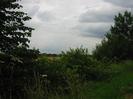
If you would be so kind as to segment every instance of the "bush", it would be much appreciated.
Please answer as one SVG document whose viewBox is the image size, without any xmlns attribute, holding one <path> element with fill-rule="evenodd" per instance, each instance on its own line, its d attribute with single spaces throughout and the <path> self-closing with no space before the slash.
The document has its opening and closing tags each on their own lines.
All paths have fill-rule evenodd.
<svg viewBox="0 0 133 99">
<path fill-rule="evenodd" d="M 12 55 L 2 54 L 1 52 L 0 57 L 0 61 L 1 59 L 0 66 L 0 77 L 1 81 L 0 82 L 0 86 L 1 90 L 0 91 L 0 95 L 2 98 L 3 99 L 9 98 L 8 96 L 12 97 L 14 99 L 18 99 L 24 97 L 25 91 L 24 92 L 24 87 L 27 86 L 28 83 L 32 83 L 33 78 L 32 78 L 34 74 L 36 71 L 34 67 L 35 63 L 36 65 L 35 59 L 37 58 L 38 52 L 38 51 L 28 49 L 24 48 L 20 48 L 16 49 L 13 53 L 12 51 Z M 34 57 L 35 56 L 37 57 Z"/>
<path fill-rule="evenodd" d="M 49 92 L 61 92 L 63 90 L 67 89 L 68 85 L 66 70 L 63 63 L 58 59 L 51 60 L 45 57 L 42 57 L 38 59 L 38 63 L 37 70 L 40 74 L 40 76 L 47 75 L 47 81 L 48 79 L 47 87 L 49 88 L 47 88 Z"/>
<path fill-rule="evenodd" d="M 104 69 L 106 68 L 102 68 L 102 66 L 98 64 L 101 63 L 97 61 L 93 58 L 91 57 L 93 56 L 89 55 L 88 50 L 83 48 L 78 48 L 76 49 L 70 49 L 69 51 L 65 52 L 62 53 L 62 55 L 61 59 L 65 64 L 66 68 L 72 69 L 74 72 L 75 70 L 78 75 L 79 79 L 84 80 L 82 81 L 88 80 L 86 81 L 91 80 L 99 80 L 105 78 L 104 75 L 105 77 L 105 71 Z"/>
</svg>

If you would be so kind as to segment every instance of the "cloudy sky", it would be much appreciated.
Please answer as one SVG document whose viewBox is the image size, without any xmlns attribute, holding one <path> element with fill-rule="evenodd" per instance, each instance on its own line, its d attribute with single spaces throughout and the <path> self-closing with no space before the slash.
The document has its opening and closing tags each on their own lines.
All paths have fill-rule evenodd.
<svg viewBox="0 0 133 99">
<path fill-rule="evenodd" d="M 34 27 L 35 29 L 32 34 L 31 42 L 30 46 L 32 47 L 39 48 L 41 52 L 52 53 L 59 53 L 62 51 L 68 50 L 70 48 L 74 48 L 82 46 L 89 49 L 90 53 L 95 47 L 97 43 L 98 45 L 102 39 L 103 38 L 105 33 L 109 30 L 110 26 L 113 25 L 113 21 L 114 15 L 115 15 L 119 12 L 124 12 L 125 10 L 132 11 L 133 11 L 133 0 L 22 0 L 21 3 L 24 7 L 23 10 L 28 13 L 28 15 L 32 17 L 32 21 L 31 19 L 27 24 L 30 26 Z"/>
</svg>

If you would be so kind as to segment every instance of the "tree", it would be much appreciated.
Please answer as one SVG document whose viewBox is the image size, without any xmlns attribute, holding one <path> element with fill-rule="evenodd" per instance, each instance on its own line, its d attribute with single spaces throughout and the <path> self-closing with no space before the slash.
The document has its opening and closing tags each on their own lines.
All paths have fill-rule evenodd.
<svg viewBox="0 0 133 99">
<path fill-rule="evenodd" d="M 25 12 L 21 11 L 22 6 L 19 3 L 20 0 L 1 0 L 0 3 L 0 80 L 1 78 L 0 85 L 0 98 L 5 99 L 19 99 L 20 97 L 24 97 L 24 89 L 26 86 L 27 82 L 33 79 L 33 74 L 35 70 L 35 60 L 38 56 L 39 55 L 39 51 L 34 49 L 28 49 L 29 38 L 33 29 L 34 28 L 29 27 L 24 24 L 25 22 L 31 19 Z"/>
<path fill-rule="evenodd" d="M 133 51 L 132 53 L 133 49 L 133 14 L 132 16 L 131 12 L 126 11 L 122 14 L 123 13 L 119 13 L 116 17 L 115 15 L 114 21 L 115 21 L 113 26 L 111 26 L 110 30 L 106 35 L 106 36 L 102 42 L 102 44 L 98 45 L 94 51 L 93 54 L 97 59 L 101 59 L 105 58 L 112 59 L 133 59 Z"/>
<path fill-rule="evenodd" d="M 31 28 L 25 25 L 24 22 L 30 20 L 31 18 L 25 13 L 21 11 L 20 12 L 20 8 L 22 8 L 22 6 L 17 2 L 21 0 L 1 0 L 0 5 L 0 52 L 11 54 L 12 50 L 13 50 L 19 46 L 21 46 L 28 47 L 28 43 L 29 41 L 28 37 L 32 36 L 31 35 L 31 31 L 32 33 L 33 28 Z"/>
</svg>

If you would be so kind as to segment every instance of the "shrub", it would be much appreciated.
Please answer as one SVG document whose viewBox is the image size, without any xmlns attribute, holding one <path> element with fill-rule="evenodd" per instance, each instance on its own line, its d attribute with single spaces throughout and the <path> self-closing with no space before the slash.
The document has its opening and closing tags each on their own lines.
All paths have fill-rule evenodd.
<svg viewBox="0 0 133 99">
<path fill-rule="evenodd" d="M 101 69 L 103 69 L 101 65 L 98 64 L 100 63 L 93 58 L 92 57 L 88 52 L 88 50 L 81 47 L 82 48 L 72 49 L 68 50 L 70 51 L 64 52 L 63 51 L 61 59 L 65 64 L 66 68 L 72 69 L 72 70 L 76 71 L 76 72 L 78 75 L 79 79 L 84 80 L 82 81 L 87 80 L 99 80 L 105 78 L 102 76 L 105 76 L 105 71 Z"/>
<path fill-rule="evenodd" d="M 53 60 L 52 58 L 52 60 L 45 57 L 42 57 L 38 59 L 38 63 L 37 70 L 40 74 L 40 76 L 45 75 L 47 75 L 48 84 L 47 82 L 48 91 L 51 92 L 51 91 L 54 92 L 61 92 L 63 90 L 67 89 L 68 85 L 67 80 L 66 68 L 65 70 L 64 65 L 59 59 L 55 59 Z"/>
</svg>

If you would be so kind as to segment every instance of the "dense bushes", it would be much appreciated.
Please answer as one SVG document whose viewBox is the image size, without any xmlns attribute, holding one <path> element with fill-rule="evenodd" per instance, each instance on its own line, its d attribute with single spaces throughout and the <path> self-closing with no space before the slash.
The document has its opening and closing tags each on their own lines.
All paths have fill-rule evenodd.
<svg viewBox="0 0 133 99">
<path fill-rule="evenodd" d="M 45 75 L 47 80 L 47 83 L 48 91 L 56 91 L 60 88 L 62 87 L 63 88 L 64 86 L 64 89 L 67 85 L 67 75 L 65 74 L 66 70 L 65 71 L 64 65 L 61 61 L 57 59 L 51 60 L 47 58 L 44 56 L 38 59 L 38 65 L 36 69 L 40 74 L 40 76 L 41 76 Z"/>
<path fill-rule="evenodd" d="M 107 79 L 108 75 L 109 77 L 108 66 L 96 60 L 88 53 L 87 49 L 82 48 L 72 49 L 68 50 L 70 51 L 63 52 L 60 56 L 56 57 L 51 57 L 49 58 L 48 56 L 42 55 L 39 56 L 39 51 L 37 50 L 28 50 L 24 48 L 18 48 L 13 52 L 13 56 L 11 57 L 7 55 L 8 56 L 2 56 L 3 60 L 3 62 L 5 61 L 3 64 L 1 62 L 1 79 L 3 79 L 1 83 L 2 88 L 1 93 L 1 95 L 3 91 L 6 96 L 7 96 L 11 88 L 11 95 L 14 99 L 19 97 L 21 96 L 22 97 L 28 94 L 36 94 L 41 90 L 41 92 L 45 93 L 44 96 L 46 96 L 46 92 L 48 93 L 69 94 L 75 91 L 76 93 L 80 91 L 76 89 L 80 89 L 80 84 L 90 81 Z M 40 84 L 42 85 L 37 85 L 40 83 L 36 83 L 37 78 L 38 79 L 39 79 L 41 83 Z M 41 87 L 41 89 L 36 88 L 38 87 L 37 86 Z M 31 92 L 27 93 L 27 91 L 28 90 Z M 7 62 L 5 60 L 9 61 Z"/>
<path fill-rule="evenodd" d="M 104 73 L 104 68 L 99 64 L 101 63 L 97 61 L 89 54 L 87 49 L 82 48 L 78 48 L 76 49 L 70 49 L 70 51 L 64 52 L 62 55 L 62 56 L 61 60 L 65 62 L 66 69 L 67 68 L 71 68 L 69 69 L 75 70 L 79 77 L 79 79 L 86 80 L 99 80 L 104 78 L 101 76 L 105 76 L 103 75 Z"/>
<path fill-rule="evenodd" d="M 36 71 L 39 73 L 40 77 L 45 76 L 45 78 L 43 78 L 47 80 L 47 82 L 43 82 L 45 86 L 46 84 L 47 90 L 48 92 L 57 93 L 62 93 L 66 94 L 71 93 L 71 92 L 74 88 L 72 87 L 79 87 L 80 84 L 89 81 L 96 80 L 100 80 L 107 79 L 107 78 L 109 75 L 108 71 L 108 67 L 104 64 L 104 65 L 101 63 L 92 58 L 92 56 L 88 53 L 87 49 L 82 48 L 79 48 L 75 49 L 70 49 L 69 51 L 65 52 L 64 52 L 59 56 L 61 57 L 56 57 L 50 58 L 44 55 L 44 56 L 41 55 L 37 60 L 37 61 Z"/>
<path fill-rule="evenodd" d="M 32 83 L 33 79 L 34 78 L 32 78 L 35 72 L 35 70 L 34 65 L 36 64 L 35 60 L 39 54 L 40 53 L 36 50 L 32 50 L 24 48 L 18 48 L 12 52 L 12 55 L 8 55 L 3 53 L 3 55 L 1 52 L 0 57 L 0 61 L 1 59 L 0 66 L 0 80 L 1 78 L 0 85 L 0 89 L 1 87 L 0 94 L 1 98 L 6 99 L 10 98 L 9 97 L 9 96 L 14 99 L 18 99 L 24 97 L 25 91 L 24 93 L 24 88 L 26 87 L 28 83 Z"/>
</svg>

